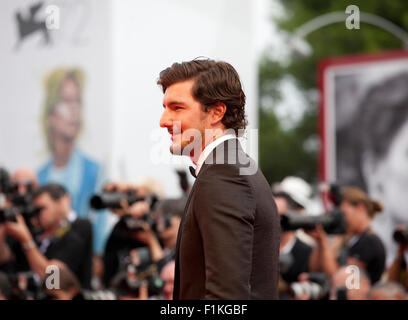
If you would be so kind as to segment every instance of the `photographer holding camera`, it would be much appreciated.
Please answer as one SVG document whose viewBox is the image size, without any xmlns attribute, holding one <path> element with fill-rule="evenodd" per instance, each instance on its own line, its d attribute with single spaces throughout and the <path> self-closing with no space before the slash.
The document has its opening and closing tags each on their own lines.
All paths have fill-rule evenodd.
<svg viewBox="0 0 408 320">
<path fill-rule="evenodd" d="M 36 214 L 32 219 L 36 221 L 35 223 L 41 230 L 40 234 L 33 235 L 22 215 L 18 214 L 15 217 L 15 221 L 8 220 L 4 222 L 5 231 L 19 242 L 23 249 L 30 268 L 34 272 L 39 276 L 41 280 L 45 280 L 47 276 L 46 270 L 48 266 L 53 265 L 53 261 L 57 260 L 65 263 L 70 270 L 78 277 L 82 284 L 87 285 L 87 275 L 90 274 L 91 266 L 87 257 L 91 253 L 88 249 L 90 248 L 83 238 L 73 227 L 67 218 L 72 211 L 69 194 L 61 185 L 55 184 L 50 184 L 37 188 L 32 195 L 32 204 L 35 208 Z"/>
<path fill-rule="evenodd" d="M 358 188 L 354 187 L 347 187 L 342 190 L 341 196 L 340 209 L 345 218 L 346 226 L 346 233 L 342 240 L 342 248 L 338 253 L 330 244 L 326 233 L 320 225 L 315 228 L 310 234 L 314 237 L 318 244 L 311 254 L 309 267 L 311 271 L 323 271 L 332 277 L 340 267 L 340 264 L 355 265 L 367 272 L 372 284 L 378 281 L 381 277 L 385 267 L 385 251 L 383 243 L 370 227 L 371 222 L 376 213 L 382 211 L 382 206 L 379 202 L 369 199 L 365 192 Z M 337 260 L 342 256 L 342 249 L 346 260 L 342 262 Z"/>
<path fill-rule="evenodd" d="M 91 200 L 92 207 L 101 207 L 108 208 L 114 213 L 119 216 L 119 220 L 114 227 L 106 245 L 104 256 L 104 282 L 106 287 L 110 287 L 113 279 L 117 282 L 118 273 L 126 273 L 128 269 L 124 270 L 122 268 L 136 267 L 136 268 L 160 261 L 164 256 L 162 248 L 153 228 L 151 220 L 151 211 L 155 200 L 148 190 L 126 182 L 106 184 L 104 191 L 101 195 L 95 195 Z"/>
<path fill-rule="evenodd" d="M 21 167 L 10 176 L 8 172 L 4 169 L 0 169 L 0 193 L 4 198 L 5 202 L 0 210 L 1 220 L 3 222 L 7 219 L 7 212 L 12 213 L 12 217 L 17 211 L 24 214 L 26 221 L 29 225 L 31 232 L 36 233 L 35 220 L 30 218 L 35 213 L 31 202 L 33 191 L 38 187 L 38 183 L 36 175 L 34 171 L 25 167 Z M 23 251 L 19 242 L 8 234 L 5 229 L 4 223 L 1 223 L 0 226 L 0 270 L 9 274 L 21 271 L 28 271 L 29 267 Z"/>
<path fill-rule="evenodd" d="M 183 195 L 181 198 L 171 199 L 165 199 L 160 202 L 159 207 L 159 216 L 157 222 L 157 226 L 158 236 L 164 250 L 165 255 L 174 255 L 175 247 L 176 247 L 178 231 L 187 198 Z"/>
<path fill-rule="evenodd" d="M 310 255 L 312 251 L 312 247 L 304 241 L 298 236 L 300 230 L 294 231 L 287 231 L 283 230 L 281 233 L 280 242 L 280 274 L 283 280 L 288 284 L 298 280 L 298 276 L 304 272 L 308 272 L 308 263 Z M 301 178 L 289 176 L 283 179 L 279 186 L 275 188 L 274 195 L 274 199 L 276 203 L 279 215 L 282 216 L 290 212 L 300 215 L 305 214 L 305 210 L 308 204 L 312 191 L 310 185 Z"/>
<path fill-rule="evenodd" d="M 399 225 L 394 232 L 393 236 L 394 240 L 398 245 L 397 253 L 395 258 L 388 270 L 387 274 L 389 282 L 391 281 L 402 284 L 407 291 L 408 289 L 408 256 L 408 229 L 406 225 Z"/>
</svg>

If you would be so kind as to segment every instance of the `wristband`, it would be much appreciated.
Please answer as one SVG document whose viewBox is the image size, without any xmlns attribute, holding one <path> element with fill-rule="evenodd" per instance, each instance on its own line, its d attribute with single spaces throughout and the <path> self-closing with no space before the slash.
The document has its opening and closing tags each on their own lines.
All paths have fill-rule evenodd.
<svg viewBox="0 0 408 320">
<path fill-rule="evenodd" d="M 36 245 L 34 241 L 33 240 L 29 240 L 31 241 L 22 244 L 22 246 L 25 252 L 26 251 L 27 251 L 36 247 Z"/>
</svg>

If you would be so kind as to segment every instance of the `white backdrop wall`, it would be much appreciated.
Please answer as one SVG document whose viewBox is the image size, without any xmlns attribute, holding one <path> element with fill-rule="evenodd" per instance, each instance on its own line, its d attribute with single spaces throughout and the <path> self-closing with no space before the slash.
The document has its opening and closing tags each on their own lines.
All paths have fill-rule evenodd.
<svg viewBox="0 0 408 320">
<path fill-rule="evenodd" d="M 122 0 L 114 2 L 113 18 L 114 56 L 113 81 L 114 87 L 115 127 L 113 142 L 115 158 L 112 164 L 112 175 L 120 177 L 131 177 L 137 179 L 143 176 L 148 176 L 162 181 L 168 195 L 173 196 L 179 193 L 176 175 L 171 164 L 166 164 L 151 157 L 157 157 L 158 149 L 168 155 L 170 142 L 167 130 L 158 128 L 162 109 L 162 92 L 156 84 L 160 71 L 176 62 L 194 59 L 199 56 L 203 56 L 227 61 L 235 67 L 241 76 L 247 98 L 247 111 L 250 127 L 257 128 L 257 89 L 257 73 L 254 28 L 254 2 L 247 0 L 203 0 L 145 1 Z M 257 141 L 248 144 L 251 155 L 257 158 Z M 160 149 L 157 144 L 157 139 L 163 142 Z"/>
<path fill-rule="evenodd" d="M 54 4 L 60 7 L 60 29 L 50 31 L 52 45 L 44 45 L 41 33 L 35 33 L 28 37 L 17 47 L 18 38 L 15 14 L 18 10 L 27 18 L 29 8 L 38 0 L 1 0 L 0 5 L 0 63 L 2 74 L 0 78 L 0 165 L 13 170 L 24 165 L 37 169 L 49 156 L 40 121 L 44 96 L 43 80 L 45 75 L 55 67 L 81 67 L 86 72 L 83 113 L 84 125 L 78 144 L 91 156 L 104 164 L 108 177 L 115 179 L 137 180 L 143 177 L 151 177 L 162 181 L 167 196 L 178 196 L 180 192 L 174 170 L 175 164 L 159 162 L 155 156 L 159 151 L 169 157 L 170 140 L 166 131 L 159 128 L 159 121 L 162 110 L 162 93 L 156 83 L 160 71 L 173 63 L 188 60 L 201 56 L 228 61 L 236 68 L 241 76 L 247 98 L 247 112 L 250 128 L 257 128 L 257 67 L 255 41 L 255 25 L 254 2 L 247 0 L 172 0 L 139 1 L 131 0 L 66 0 L 42 1 L 44 5 Z M 257 160 L 257 139 L 248 142 L 248 152 Z M 43 17 L 45 13 L 41 11 L 37 18 Z M 162 141 L 160 146 L 154 139 Z"/>
</svg>

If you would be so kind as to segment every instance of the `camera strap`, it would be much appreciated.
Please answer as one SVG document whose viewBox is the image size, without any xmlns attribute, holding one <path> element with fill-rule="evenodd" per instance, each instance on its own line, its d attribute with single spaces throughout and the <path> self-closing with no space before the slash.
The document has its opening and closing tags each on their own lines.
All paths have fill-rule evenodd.
<svg viewBox="0 0 408 320">
<path fill-rule="evenodd" d="M 62 223 L 60 227 L 55 231 L 53 239 L 59 239 L 63 237 L 71 228 L 71 224 L 66 221 L 64 222 L 66 223 Z"/>
</svg>

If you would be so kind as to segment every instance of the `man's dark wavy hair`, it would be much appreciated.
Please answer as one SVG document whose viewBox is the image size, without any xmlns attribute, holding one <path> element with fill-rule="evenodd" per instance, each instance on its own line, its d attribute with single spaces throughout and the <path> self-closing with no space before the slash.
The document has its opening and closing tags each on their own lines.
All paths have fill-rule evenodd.
<svg viewBox="0 0 408 320">
<path fill-rule="evenodd" d="M 34 200 L 43 194 L 49 194 L 51 198 L 55 201 L 59 200 L 60 199 L 67 194 L 68 194 L 67 190 L 61 185 L 56 183 L 49 183 L 49 184 L 41 186 L 35 190 L 32 196 L 33 200 Z"/>
<path fill-rule="evenodd" d="M 193 94 L 194 98 L 201 103 L 205 112 L 206 112 L 219 101 L 226 105 L 226 112 L 222 120 L 222 122 L 227 129 L 233 129 L 237 135 L 239 129 L 245 129 L 247 122 L 245 115 L 245 102 L 246 98 L 242 88 L 240 78 L 236 70 L 227 62 L 198 58 L 191 61 L 179 63 L 175 63 L 161 72 L 157 84 L 161 86 L 164 93 L 169 86 L 176 83 L 188 80 L 194 79 Z"/>
</svg>

